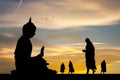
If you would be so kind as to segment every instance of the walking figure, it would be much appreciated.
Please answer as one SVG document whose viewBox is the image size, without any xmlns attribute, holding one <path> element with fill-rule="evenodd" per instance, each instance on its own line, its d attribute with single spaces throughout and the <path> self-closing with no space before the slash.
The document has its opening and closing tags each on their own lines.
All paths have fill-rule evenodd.
<svg viewBox="0 0 120 80">
<path fill-rule="evenodd" d="M 70 62 L 69 60 L 69 73 L 71 73 L 71 75 L 74 71 L 73 65 L 71 60 Z"/>
<path fill-rule="evenodd" d="M 60 72 L 63 73 L 64 73 L 65 67 L 64 63 L 62 63 L 60 67 Z"/>
<path fill-rule="evenodd" d="M 106 61 L 104 59 L 101 63 L 101 74 L 104 74 L 106 71 Z"/>
<path fill-rule="evenodd" d="M 95 50 L 94 46 L 90 40 L 91 39 L 87 38 L 85 39 L 86 45 L 86 49 L 82 51 L 85 52 L 86 64 L 87 70 L 87 74 L 89 74 L 89 73 L 90 68 L 93 72 L 94 75 L 96 68 L 97 70 L 95 62 Z"/>
</svg>

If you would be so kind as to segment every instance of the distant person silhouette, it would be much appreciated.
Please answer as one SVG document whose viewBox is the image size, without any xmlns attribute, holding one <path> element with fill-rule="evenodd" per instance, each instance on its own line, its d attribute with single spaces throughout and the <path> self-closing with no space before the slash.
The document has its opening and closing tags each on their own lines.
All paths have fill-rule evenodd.
<svg viewBox="0 0 120 80">
<path fill-rule="evenodd" d="M 64 73 L 65 67 L 64 63 L 63 62 L 60 66 L 60 72 L 63 73 Z"/>
<path fill-rule="evenodd" d="M 87 74 L 89 74 L 89 70 L 92 69 L 94 75 L 96 68 L 97 70 L 95 62 L 95 50 L 94 46 L 90 40 L 91 39 L 87 38 L 85 39 L 86 45 L 86 49 L 82 51 L 85 52 L 86 64 L 87 70 Z"/>
<path fill-rule="evenodd" d="M 69 61 L 69 66 L 68 64 L 69 68 L 69 72 L 71 75 L 74 71 L 74 69 L 72 61 Z"/>
<path fill-rule="evenodd" d="M 101 74 L 104 74 L 106 71 L 106 61 L 104 59 L 101 63 Z"/>
</svg>

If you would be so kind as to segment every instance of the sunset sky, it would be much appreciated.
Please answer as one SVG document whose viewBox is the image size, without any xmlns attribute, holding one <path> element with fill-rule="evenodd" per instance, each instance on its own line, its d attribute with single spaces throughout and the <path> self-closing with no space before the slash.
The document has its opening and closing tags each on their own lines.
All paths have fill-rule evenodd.
<svg viewBox="0 0 120 80">
<path fill-rule="evenodd" d="M 85 38 L 90 38 L 90 39 L 93 43 L 95 47 L 95 57 L 97 69 L 96 74 L 99 74 L 101 69 L 100 67 L 101 61 L 105 59 L 107 64 L 107 74 L 116 74 L 116 73 L 120 74 L 120 0 L 0 0 L 0 73 L 10 73 L 11 70 L 15 69 L 14 58 L 14 49 L 15 51 L 17 41 L 22 34 L 22 29 L 23 25 L 27 23 L 30 17 L 32 17 L 32 22 L 36 25 L 37 29 L 35 35 L 31 40 L 33 47 L 32 56 L 39 54 L 41 46 L 45 46 L 45 53 L 44 57 L 50 65 L 48 67 L 51 69 L 56 70 L 59 74 L 60 68 L 62 61 L 65 65 L 65 73 L 68 73 L 68 64 L 70 60 L 73 62 L 74 69 L 76 74 L 85 74 L 86 72 L 85 59 L 85 53 L 82 52 L 82 50 L 85 49 L 86 42 L 85 44 Z"/>
</svg>

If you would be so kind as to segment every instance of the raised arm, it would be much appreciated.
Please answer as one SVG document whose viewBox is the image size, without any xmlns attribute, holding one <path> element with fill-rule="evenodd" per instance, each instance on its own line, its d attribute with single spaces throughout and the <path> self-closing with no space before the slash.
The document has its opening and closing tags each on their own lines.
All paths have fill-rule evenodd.
<svg viewBox="0 0 120 80">
<path fill-rule="evenodd" d="M 39 53 L 36 57 L 35 55 L 35 58 L 42 58 L 44 55 L 44 49 L 45 47 L 43 45 L 40 51 L 40 55 Z"/>
<path fill-rule="evenodd" d="M 44 48 L 46 47 L 42 46 L 40 54 L 41 57 L 45 56 L 44 55 Z"/>
</svg>

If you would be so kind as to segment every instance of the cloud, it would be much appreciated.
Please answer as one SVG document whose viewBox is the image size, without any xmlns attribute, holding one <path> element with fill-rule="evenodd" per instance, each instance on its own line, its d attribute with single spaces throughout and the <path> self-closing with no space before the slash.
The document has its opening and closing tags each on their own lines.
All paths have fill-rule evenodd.
<svg viewBox="0 0 120 80">
<path fill-rule="evenodd" d="M 1 10 L 0 15 L 2 14 L 3 16 L 5 13 L 12 12 L 17 1 L 15 0 L 0 0 L 0 7 L 1 5 L 0 10 Z"/>
<path fill-rule="evenodd" d="M 119 71 L 120 64 L 119 66 L 120 62 L 116 62 L 109 65 L 111 66 L 108 66 L 107 73 L 108 71 L 111 75 L 111 73 L 114 74 L 119 74 L 120 70 Z"/>
<path fill-rule="evenodd" d="M 8 24 L 4 24 L 0 25 L 1 27 L 4 26 L 10 25 L 13 26 L 19 26 L 20 28 L 20 24 L 22 24 L 26 21 L 27 21 L 30 16 L 32 16 L 34 17 L 34 21 L 38 27 L 50 29 L 57 29 L 68 28 L 78 26 L 82 26 L 80 27 L 91 25 L 105 25 L 112 24 L 111 22 L 115 21 L 120 19 L 119 10 L 119 0 L 114 0 L 116 1 L 110 0 L 96 0 L 98 1 L 92 0 L 74 0 L 76 1 L 68 0 L 62 0 L 58 1 L 54 0 L 28 0 L 23 1 L 23 3 L 20 8 L 16 14 L 16 11 L 19 1 L 17 2 L 13 0 L 11 2 L 7 0 L 8 4 L 9 3 L 13 5 L 8 6 L 4 4 L 3 3 L 7 2 L 2 0 L 2 4 L 1 2 L 2 7 L 1 12 L 5 12 L 3 13 L 5 14 L 1 13 L 2 17 L 0 21 L 4 21 L 8 22 Z M 40 19 L 44 17 L 48 17 L 46 18 L 54 17 L 54 19 L 51 23 L 51 21 L 42 21 L 44 20 Z M 15 23 L 10 24 L 9 21 L 13 21 Z M 16 18 L 18 19 L 16 22 Z"/>
<path fill-rule="evenodd" d="M 20 30 L 16 28 L 0 28 L 0 38 L 1 36 L 0 41 L 0 45 L 3 47 L 11 47 L 9 46 L 13 47 L 13 44 L 14 46 L 16 41 L 17 43 L 17 39 L 20 35 Z"/>
<path fill-rule="evenodd" d="M 70 51 L 72 50 L 72 52 L 73 52 L 79 48 L 84 49 L 85 47 L 85 43 L 84 39 L 88 37 L 92 40 L 94 45 L 95 45 L 95 48 L 99 49 L 103 49 L 103 45 L 105 49 L 115 49 L 119 50 L 119 37 L 117 36 L 119 32 L 119 25 L 115 25 L 113 26 L 101 26 L 96 28 L 96 26 L 94 27 L 95 26 L 89 27 L 91 26 L 87 27 L 86 26 L 86 30 L 82 30 L 78 28 L 74 28 L 58 29 L 45 29 L 39 28 L 37 27 L 36 35 L 31 39 L 33 46 L 34 49 L 33 50 L 34 55 L 37 55 L 35 54 L 39 53 L 41 46 L 46 46 L 47 50 L 48 50 L 47 54 L 52 53 L 57 53 L 53 55 L 56 55 L 61 52 L 58 52 L 54 51 L 50 52 L 49 48 L 60 48 L 65 46 L 66 47 L 68 47 Z M 17 41 L 22 34 L 22 29 L 20 27 L 16 28 L 11 28 L 7 27 L 9 28 L 0 28 L 0 48 L 9 49 L 7 48 L 12 47 L 14 50 L 17 43 Z M 115 30 L 115 32 L 111 32 L 111 30 Z M 70 48 L 75 48 L 74 50 L 71 49 Z M 4 51 L 7 53 L 8 53 L 10 52 L 8 52 Z"/>
<path fill-rule="evenodd" d="M 7 74 L 11 73 L 11 72 L 14 68 L 15 70 L 14 59 L 3 57 L 0 56 L 0 60 L 1 58 L 0 63 L 1 67 L 0 68 L 0 73 L 4 74 L 8 73 Z"/>
<path fill-rule="evenodd" d="M 52 42 L 58 44 L 65 44 L 69 43 L 80 42 L 81 40 L 79 36 L 67 33 L 63 33 L 59 34 L 61 33 L 56 34 L 58 33 L 50 35 L 49 36 L 48 38 L 51 39 Z M 60 30 L 60 32 L 61 32 L 61 31 Z"/>
</svg>

